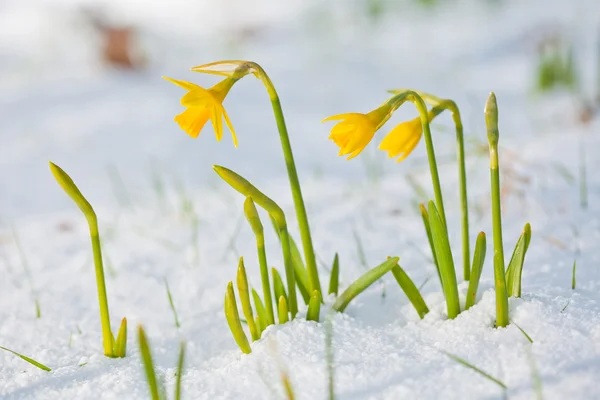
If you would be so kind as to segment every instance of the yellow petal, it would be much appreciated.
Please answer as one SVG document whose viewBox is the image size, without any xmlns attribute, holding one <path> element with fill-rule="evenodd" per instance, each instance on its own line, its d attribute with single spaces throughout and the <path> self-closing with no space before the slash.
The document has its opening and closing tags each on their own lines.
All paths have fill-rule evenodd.
<svg viewBox="0 0 600 400">
<path fill-rule="evenodd" d="M 351 120 L 355 119 L 358 117 L 363 116 L 364 118 L 364 114 L 358 113 L 345 113 L 343 114 L 339 114 L 331 116 L 326 118 L 321 121 L 322 123 L 325 122 L 335 120 L 342 120 L 346 119 Z"/>
<path fill-rule="evenodd" d="M 176 116 L 174 120 L 179 124 L 180 128 L 193 138 L 196 138 L 208 120 L 208 113 L 207 109 L 203 108 L 188 108 L 183 112 Z"/>
<path fill-rule="evenodd" d="M 219 106 L 216 106 L 210 109 L 210 117 L 215 133 L 217 141 L 221 141 L 223 135 L 222 116 L 222 112 L 223 108 Z"/>
<path fill-rule="evenodd" d="M 209 107 L 214 105 L 216 101 L 212 95 L 204 88 L 199 87 L 187 93 L 182 97 L 180 102 L 183 106 L 190 107 Z"/>
<path fill-rule="evenodd" d="M 204 90 L 204 89 L 197 85 L 190 82 L 178 80 L 162 76 L 162 78 L 176 85 L 188 90 L 188 91 L 192 91 L 197 89 L 201 89 Z"/>
<path fill-rule="evenodd" d="M 398 163 L 402 161 L 408 157 L 416 147 L 420 141 L 421 136 L 417 136 L 410 142 L 406 144 L 404 151 L 404 154 L 395 161 Z"/>
<path fill-rule="evenodd" d="M 223 116 L 225 120 L 226 124 L 230 130 L 231 131 L 233 143 L 236 148 L 238 147 L 238 143 L 236 135 L 230 120 L 227 113 L 225 109 L 223 107 Z"/>
</svg>

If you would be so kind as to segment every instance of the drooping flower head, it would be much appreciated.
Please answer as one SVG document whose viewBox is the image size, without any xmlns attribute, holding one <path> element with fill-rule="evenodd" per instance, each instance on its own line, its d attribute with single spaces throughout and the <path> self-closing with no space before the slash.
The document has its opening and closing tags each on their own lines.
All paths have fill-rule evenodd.
<svg viewBox="0 0 600 400">
<path fill-rule="evenodd" d="M 193 83 L 169 78 L 163 77 L 165 79 L 189 91 L 181 98 L 181 103 L 186 109 L 174 119 L 185 132 L 193 138 L 198 137 L 206 122 L 210 119 L 214 129 L 217 141 L 221 141 L 223 134 L 223 118 L 232 134 L 233 141 L 235 148 L 238 145 L 237 138 L 227 113 L 222 104 L 224 99 L 233 85 L 238 80 L 230 77 L 226 78 L 209 89 L 205 89 Z"/>
<path fill-rule="evenodd" d="M 332 129 L 329 137 L 336 145 L 340 147 L 339 156 L 348 155 L 347 160 L 351 159 L 360 154 L 372 139 L 375 133 L 391 116 L 391 107 L 387 104 L 383 104 L 382 106 L 366 114 L 358 113 L 352 113 L 340 114 L 325 118 L 322 122 L 337 120 L 341 120 Z"/>
<path fill-rule="evenodd" d="M 411 120 L 401 123 L 391 130 L 390 132 L 379 145 L 379 149 L 387 152 L 389 158 L 399 157 L 395 162 L 400 162 L 407 158 L 419 143 L 423 133 L 422 123 L 420 117 L 418 117 Z M 434 117 L 430 111 L 428 118 L 431 120 Z"/>
</svg>

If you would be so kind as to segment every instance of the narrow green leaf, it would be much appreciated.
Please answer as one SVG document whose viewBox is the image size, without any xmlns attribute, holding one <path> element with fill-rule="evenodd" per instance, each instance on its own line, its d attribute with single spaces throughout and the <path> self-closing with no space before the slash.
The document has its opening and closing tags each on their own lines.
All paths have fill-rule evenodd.
<svg viewBox="0 0 600 400">
<path fill-rule="evenodd" d="M 308 307 L 307 315 L 306 319 L 310 321 L 314 321 L 318 322 L 320 314 L 321 298 L 319 291 L 315 290 L 312 295 Z"/>
<path fill-rule="evenodd" d="M 508 296 L 521 297 L 521 276 L 525 257 L 531 238 L 531 228 L 529 223 L 527 223 L 515 247 L 508 266 L 506 275 Z"/>
<path fill-rule="evenodd" d="M 255 325 L 254 317 L 250 300 L 249 287 L 245 268 L 243 260 L 243 257 L 240 257 L 238 266 L 237 277 L 236 281 L 241 304 L 243 312 L 247 322 L 247 324 L 251 334 L 252 341 L 256 341 L 261 337 Z"/>
<path fill-rule="evenodd" d="M 392 257 L 376 267 L 368 271 L 360 277 L 347 288 L 337 299 L 331 309 L 335 310 L 342 313 L 344 310 L 353 299 L 365 290 L 393 268 L 400 259 L 397 257 Z"/>
<path fill-rule="evenodd" d="M 255 235 L 260 269 L 262 286 L 266 307 L 266 316 L 261 316 L 261 319 L 264 324 L 270 325 L 275 323 L 273 300 L 271 296 L 271 292 L 268 267 L 266 253 L 264 234 L 264 229 L 257 210 L 253 200 L 251 197 L 247 197 L 244 203 L 244 213 Z"/>
<path fill-rule="evenodd" d="M 116 340 L 115 339 L 114 357 L 121 358 L 126 357 L 127 343 L 127 319 L 123 318 L 120 326 Z"/>
<path fill-rule="evenodd" d="M 229 327 L 236 342 L 244 354 L 248 354 L 251 353 L 251 348 L 246 336 L 241 325 L 232 282 L 230 281 L 227 286 L 224 304 L 224 311 Z"/>
<path fill-rule="evenodd" d="M 296 243 L 290 235 L 289 239 L 291 254 L 291 259 L 294 270 L 296 280 L 296 284 L 304 300 L 305 304 L 308 304 L 310 300 L 309 289 L 310 291 L 310 284 L 307 270 L 302 259 L 302 257 Z"/>
<path fill-rule="evenodd" d="M 288 311 L 287 302 L 284 296 L 283 295 L 279 297 L 278 306 L 278 312 L 279 324 L 283 324 L 289 321 L 289 313 Z"/>
<path fill-rule="evenodd" d="M 439 265 L 441 277 L 443 283 L 442 285 L 447 305 L 448 318 L 453 319 L 460 313 L 460 307 L 458 293 L 457 282 L 452 255 L 446 229 L 444 224 L 441 219 L 436 206 L 433 201 L 429 201 L 428 208 L 429 219 L 435 251 Z"/>
<path fill-rule="evenodd" d="M 164 281 L 167 294 L 170 307 L 172 311 L 174 317 L 174 321 L 177 328 L 180 328 L 180 325 L 177 312 L 174 303 L 168 283 L 166 278 L 165 277 Z"/>
<path fill-rule="evenodd" d="M 286 300 L 286 304 L 288 300 L 288 299 L 286 291 L 281 277 L 277 270 L 274 268 L 271 269 L 273 282 L 274 291 L 274 295 L 275 299 L 279 299 L 282 295 Z"/>
<path fill-rule="evenodd" d="M 402 268 L 397 264 L 391 270 L 394 277 L 405 294 L 415 309 L 421 319 L 429 312 L 429 310 L 424 300 L 419 291 L 414 283 Z"/>
<path fill-rule="evenodd" d="M 4 350 L 13 354 L 18 357 L 42 370 L 47 371 L 51 371 L 51 369 L 43 364 L 17 352 L 4 347 L 0 346 L 0 349 Z"/>
<path fill-rule="evenodd" d="M 328 293 L 330 294 L 334 293 L 336 297 L 338 295 L 339 283 L 339 258 L 337 253 L 336 253 L 334 258 L 333 265 L 331 271 L 330 277 L 329 288 Z"/>
<path fill-rule="evenodd" d="M 487 379 L 501 387 L 505 391 L 507 390 L 507 386 L 501 381 L 493 377 L 487 373 L 470 363 L 463 359 L 457 356 L 450 353 L 444 352 L 449 358 L 470 369 L 476 372 Z"/>
<path fill-rule="evenodd" d="M 260 320 L 261 325 L 260 326 L 260 335 L 265 330 L 267 326 L 272 325 L 266 321 L 268 321 L 265 307 L 263 303 L 255 289 L 252 289 L 252 294 L 257 314 L 257 316 Z M 257 324 L 257 328 L 259 327 Z"/>
<path fill-rule="evenodd" d="M 425 207 L 421 202 L 420 206 L 421 214 L 423 222 L 431 249 L 434 262 L 434 265 L 436 269 L 441 286 L 443 287 L 443 283 L 442 279 L 435 249 L 429 221 L 429 215 Z"/>
<path fill-rule="evenodd" d="M 143 362 L 150 393 L 151 399 L 154 400 L 160 400 L 157 378 L 155 370 L 151 353 L 149 346 L 146 335 L 142 326 L 140 325 L 138 328 L 138 339 Z"/>
<path fill-rule="evenodd" d="M 576 286 L 576 261 L 575 259 L 573 264 L 572 271 L 572 290 L 575 290 Z"/>
<path fill-rule="evenodd" d="M 531 337 L 518 325 L 513 321 L 510 322 L 515 325 L 526 338 L 532 345 L 533 343 L 533 341 Z"/>
<path fill-rule="evenodd" d="M 484 232 L 480 232 L 477 238 L 472 267 L 465 306 L 465 310 L 467 310 L 475 304 L 477 292 L 482 270 L 484 264 L 486 253 L 486 236 Z"/>
<path fill-rule="evenodd" d="M 174 395 L 175 400 L 181 400 L 181 392 L 182 394 L 181 384 L 185 357 L 185 353 L 186 347 L 185 342 L 180 343 L 180 350 L 178 360 L 177 372 L 176 373 L 177 375 L 175 387 L 175 397 Z"/>
</svg>

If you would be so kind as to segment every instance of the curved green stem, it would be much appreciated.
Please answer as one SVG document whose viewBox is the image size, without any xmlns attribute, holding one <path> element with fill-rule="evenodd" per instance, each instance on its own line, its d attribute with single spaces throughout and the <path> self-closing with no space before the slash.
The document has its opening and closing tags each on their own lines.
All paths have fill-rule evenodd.
<svg viewBox="0 0 600 400">
<path fill-rule="evenodd" d="M 93 253 L 97 286 L 102 331 L 104 354 L 108 357 L 114 357 L 114 340 L 111 328 L 103 265 L 100 239 L 97 218 L 96 214 L 91 205 L 79 190 L 76 185 L 67 173 L 54 163 L 50 162 L 50 169 L 54 177 L 61 187 L 77 205 L 84 215 L 88 223 Z"/>
<path fill-rule="evenodd" d="M 420 117 L 427 149 L 428 161 L 430 169 L 436 205 L 439 214 L 445 227 L 446 225 L 446 218 L 441 187 L 433 143 L 431 133 L 428 114 L 427 107 L 423 99 L 417 92 L 410 90 L 406 90 L 389 99 L 388 103 L 391 107 L 393 111 L 400 107 L 404 102 L 409 101 L 413 103 L 417 109 Z"/>
<path fill-rule="evenodd" d="M 321 294 L 321 288 L 317 269 L 316 258 L 313 246 L 307 214 L 292 151 L 291 145 L 280 102 L 279 97 L 272 82 L 264 70 L 257 64 L 256 66 L 269 95 L 271 102 L 278 129 L 290 184 L 303 246 L 306 265 L 310 284 L 309 293 L 317 289 Z"/>
</svg>

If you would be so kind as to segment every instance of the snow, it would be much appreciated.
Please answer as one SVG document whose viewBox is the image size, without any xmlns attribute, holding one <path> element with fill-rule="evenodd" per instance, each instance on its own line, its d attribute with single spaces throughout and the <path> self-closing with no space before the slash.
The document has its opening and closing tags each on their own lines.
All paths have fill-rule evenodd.
<svg viewBox="0 0 600 400">
<path fill-rule="evenodd" d="M 244 255 L 251 283 L 260 284 L 252 231 L 242 219 L 243 198 L 214 175 L 211 164 L 225 165 L 251 180 L 285 209 L 294 237 L 299 240 L 280 147 L 268 99 L 258 81 L 249 76 L 235 85 L 225 103 L 241 144 L 235 150 L 228 135 L 218 144 L 209 128 L 192 141 L 171 120 L 180 110 L 180 90 L 159 78 L 164 75 L 210 85 L 215 79 L 188 72 L 189 67 L 224 58 L 252 59 L 262 64 L 279 90 L 301 178 L 323 283 L 335 252 L 339 252 L 342 290 L 365 271 L 357 254 L 356 231 L 371 267 L 394 255 L 418 286 L 427 280 L 422 292 L 431 311 L 422 321 L 389 275 L 354 300 L 343 314 L 332 315 L 336 399 L 502 399 L 500 387 L 449 358 L 444 352 L 457 355 L 506 383 L 509 399 L 535 399 L 531 362 L 540 375 L 545 399 L 587 399 L 600 397 L 600 278 L 597 267 L 600 261 L 600 196 L 598 120 L 585 124 L 577 119 L 582 101 L 596 95 L 599 12 L 597 1 L 557 1 L 449 2 L 426 10 L 408 1 L 390 2 L 390 10 L 378 20 L 366 18 L 363 2 L 274 1 L 178 2 L 11 0 L 0 4 L 0 272 L 0 345 L 27 355 L 54 369 L 47 374 L 7 352 L 0 353 L 0 397 L 4 399 L 149 398 L 135 333 L 138 323 L 145 327 L 158 371 L 172 394 L 179 344 L 185 340 L 188 349 L 183 381 L 184 399 L 283 398 L 282 370 L 289 374 L 297 399 L 327 398 L 325 325 L 300 319 L 268 329 L 249 355 L 242 355 L 227 328 L 222 303 L 227 282 L 234 278 L 238 256 Z M 385 89 L 412 87 L 456 100 L 461 110 L 469 145 L 468 169 L 472 248 L 478 231 L 488 233 L 488 254 L 476 305 L 453 320 L 445 318 L 445 306 L 415 202 L 423 201 L 406 180 L 409 174 L 432 196 L 423 145 L 403 163 L 395 164 L 376 149 L 381 133 L 362 155 L 349 162 L 338 156 L 322 118 L 341 112 L 371 110 L 386 98 Z M 524 267 L 522 299 L 510 299 L 511 319 L 534 340 L 531 344 L 514 323 L 503 329 L 494 329 L 495 305 L 492 276 L 488 160 L 476 147 L 485 141 L 483 105 L 490 89 L 497 94 L 500 117 L 501 166 L 508 170 L 512 189 L 503 202 L 505 253 L 510 253 L 525 222 L 531 222 L 533 237 Z M 51 177 L 46 161 L 51 160 L 66 170 L 97 210 L 107 261 L 107 286 L 113 331 L 125 315 L 129 323 L 128 357 L 108 360 L 102 353 L 96 286 L 86 221 Z M 580 77 L 580 95 L 559 92 L 542 96 L 533 92 L 536 43 L 550 31 L 558 31 L 574 42 Z M 142 71 L 119 71 L 100 64 L 96 48 L 100 38 L 82 15 L 87 9 L 99 10 L 109 22 L 134 26 L 148 64 Z M 458 198 L 451 118 L 443 115 L 433 126 L 456 266 L 460 265 Z M 579 207 L 579 145 L 586 149 L 589 208 Z M 107 169 L 115 166 L 128 189 L 132 207 L 118 203 Z M 41 319 L 35 317 L 34 297 L 10 226 L 17 231 L 41 310 Z M 275 236 L 267 231 L 268 265 L 283 266 Z M 182 327 L 176 328 L 163 281 L 167 278 Z M 181 204 L 189 198 L 199 219 L 198 232 Z M 391 122 L 414 117 L 414 109 L 405 105 Z M 577 258 L 577 288 L 571 289 L 572 264 Z M 166 187 L 163 196 L 153 188 L 157 179 Z M 324 319 L 334 298 L 329 298 L 320 315 Z M 574 179 L 565 178 L 558 170 L 567 169 Z M 463 303 L 467 286 L 459 285 Z"/>
</svg>

